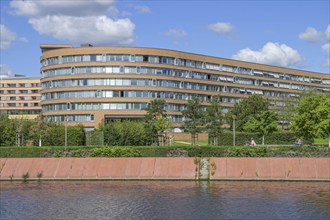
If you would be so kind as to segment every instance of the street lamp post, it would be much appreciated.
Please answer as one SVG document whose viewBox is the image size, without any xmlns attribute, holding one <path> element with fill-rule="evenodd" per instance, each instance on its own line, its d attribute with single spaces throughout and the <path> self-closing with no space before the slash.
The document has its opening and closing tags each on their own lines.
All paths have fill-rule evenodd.
<svg viewBox="0 0 330 220">
<path fill-rule="evenodd" d="M 67 132 L 68 134 L 67 130 L 68 120 L 68 116 L 65 116 L 64 120 L 65 122 L 65 151 L 67 147 L 67 139 L 68 141 Z"/>
<path fill-rule="evenodd" d="M 233 117 L 233 146 L 235 146 L 235 142 L 236 136 L 235 138 L 236 134 L 235 136 L 236 125 L 235 120 L 236 122 L 236 116 L 235 115 L 231 116 Z"/>
</svg>

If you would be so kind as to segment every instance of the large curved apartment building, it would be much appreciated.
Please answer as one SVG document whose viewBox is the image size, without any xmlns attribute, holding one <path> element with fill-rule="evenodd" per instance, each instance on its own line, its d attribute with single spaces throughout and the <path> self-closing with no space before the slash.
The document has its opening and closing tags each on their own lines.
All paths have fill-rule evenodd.
<svg viewBox="0 0 330 220">
<path fill-rule="evenodd" d="M 71 45 L 42 44 L 41 68 L 42 80 L 42 107 L 43 115 L 47 117 L 49 121 L 56 122 L 82 123 L 86 127 L 97 127 L 99 123 L 118 118 L 141 118 L 145 113 L 144 109 L 152 99 L 166 99 L 166 109 L 172 122 L 182 122 L 183 118 L 180 111 L 184 109 L 186 102 L 196 96 L 203 100 L 206 107 L 207 100 L 219 94 L 225 111 L 241 99 L 253 94 L 259 94 L 269 98 L 274 109 L 280 109 L 284 104 L 285 98 L 298 95 L 303 91 L 311 89 L 318 92 L 330 92 L 330 78 L 328 74 L 323 74 L 246 62 L 163 49 L 128 47 L 94 47 L 90 45 L 84 45 L 75 48 Z"/>
</svg>

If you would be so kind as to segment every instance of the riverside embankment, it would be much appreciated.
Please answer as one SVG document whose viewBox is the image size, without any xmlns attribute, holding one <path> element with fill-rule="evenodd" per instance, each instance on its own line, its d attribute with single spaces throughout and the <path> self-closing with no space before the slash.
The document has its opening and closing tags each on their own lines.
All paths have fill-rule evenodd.
<svg viewBox="0 0 330 220">
<path fill-rule="evenodd" d="M 194 180 L 199 179 L 222 180 L 297 180 L 320 181 L 330 181 L 330 158 L 202 158 L 176 158 L 165 157 L 161 158 L 0 158 L 0 180 L 96 180 L 170 180 Z"/>
</svg>

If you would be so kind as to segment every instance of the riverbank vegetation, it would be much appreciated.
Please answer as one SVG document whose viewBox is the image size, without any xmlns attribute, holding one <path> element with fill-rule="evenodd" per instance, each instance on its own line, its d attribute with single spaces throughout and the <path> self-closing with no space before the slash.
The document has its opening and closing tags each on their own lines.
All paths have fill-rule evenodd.
<svg viewBox="0 0 330 220">
<path fill-rule="evenodd" d="M 247 146 L 252 138 L 258 145 L 294 145 L 297 139 L 304 141 L 298 145 L 313 145 L 315 138 L 319 144 L 319 140 L 330 137 L 330 97 L 322 94 L 315 94 L 311 93 L 296 102 L 296 106 L 290 104 L 279 113 L 271 109 L 271 102 L 259 95 L 252 95 L 236 104 L 227 114 L 223 113 L 220 101 L 221 97 L 215 96 L 206 106 L 202 106 L 202 102 L 196 97 L 188 101 L 187 108 L 181 112 L 187 118 L 182 125 L 184 130 L 191 134 L 191 146 L 199 147 L 198 133 L 208 133 L 207 145 L 214 146 Z M 64 123 L 51 123 L 40 118 L 34 121 L 22 120 L 9 120 L 7 115 L 0 115 L 0 146 L 108 146 L 173 146 L 175 140 L 171 129 L 170 121 L 165 110 L 165 100 L 156 100 L 151 101 L 146 110 L 145 119 L 137 121 L 127 120 L 115 120 L 100 126 L 92 132 L 85 132 L 83 125 L 68 126 Z M 286 127 L 280 127 L 278 122 L 290 125 Z"/>
<path fill-rule="evenodd" d="M 330 149 L 325 146 L 263 146 L 252 147 L 248 146 L 238 146 L 234 147 L 230 146 L 224 146 L 220 147 L 212 146 L 198 146 L 183 145 L 179 146 L 138 146 L 96 147 L 77 146 L 63 147 L 54 146 L 50 147 L 0 147 L 0 158 L 12 158 L 35 157 L 330 157 Z"/>
</svg>

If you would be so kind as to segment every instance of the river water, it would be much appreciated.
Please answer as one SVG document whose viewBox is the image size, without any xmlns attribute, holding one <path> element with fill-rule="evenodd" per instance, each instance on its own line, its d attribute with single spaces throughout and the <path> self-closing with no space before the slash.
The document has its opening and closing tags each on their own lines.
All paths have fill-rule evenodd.
<svg viewBox="0 0 330 220">
<path fill-rule="evenodd" d="M 205 182 L 183 181 L 62 181 L 46 182 L 1 182 L 0 209 L 1 220 L 6 219 L 330 219 L 330 182 L 247 182 L 223 181 Z"/>
</svg>

